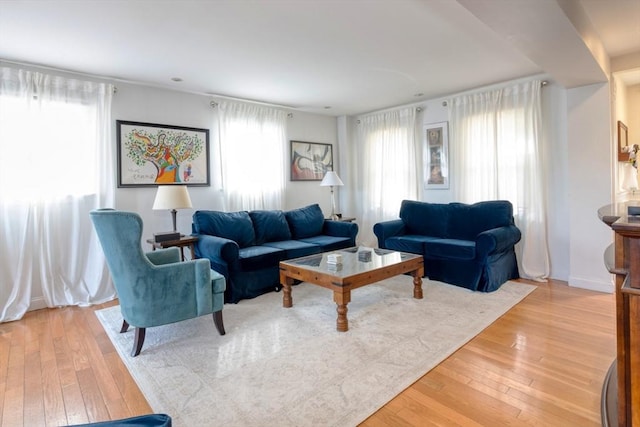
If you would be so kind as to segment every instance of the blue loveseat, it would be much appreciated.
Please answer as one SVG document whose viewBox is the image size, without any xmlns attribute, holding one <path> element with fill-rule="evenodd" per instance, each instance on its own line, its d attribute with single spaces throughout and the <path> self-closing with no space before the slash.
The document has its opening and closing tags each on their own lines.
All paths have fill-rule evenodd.
<svg viewBox="0 0 640 427">
<path fill-rule="evenodd" d="M 212 268 L 224 276 L 226 280 L 225 302 L 235 303 L 243 299 L 252 298 L 267 292 L 280 289 L 279 276 L 279 261 L 355 246 L 355 240 L 358 230 L 357 224 L 353 223 L 325 220 L 319 205 L 315 204 L 290 211 L 266 210 L 227 212 L 199 210 L 194 213 L 192 228 L 193 234 L 199 237 L 195 247 L 196 258 L 208 258 Z"/>
<path fill-rule="evenodd" d="M 486 201 L 473 204 L 454 203 L 442 204 L 403 200 L 400 210 L 400 219 L 375 224 L 374 231 L 380 248 L 384 248 L 424 255 L 425 276 L 431 279 L 479 291 L 489 292 L 497 289 L 508 280 L 518 278 L 519 274 L 514 247 L 521 237 L 521 232 L 514 224 L 512 204 L 508 201 Z"/>
</svg>

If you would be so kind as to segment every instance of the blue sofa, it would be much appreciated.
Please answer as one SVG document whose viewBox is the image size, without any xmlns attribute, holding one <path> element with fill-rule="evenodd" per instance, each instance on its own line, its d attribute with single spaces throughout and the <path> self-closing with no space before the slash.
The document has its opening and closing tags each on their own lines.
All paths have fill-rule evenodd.
<svg viewBox="0 0 640 427">
<path fill-rule="evenodd" d="M 442 204 L 403 200 L 400 210 L 400 219 L 375 224 L 374 231 L 380 248 L 420 254 L 424 256 L 425 276 L 431 279 L 479 291 L 489 292 L 497 289 L 508 280 L 518 278 L 519 274 L 514 247 L 521 238 L 521 232 L 514 224 L 512 204 L 508 201 L 486 201 L 473 204 L 454 203 Z"/>
<path fill-rule="evenodd" d="M 266 210 L 227 212 L 199 210 L 193 214 L 192 232 L 199 238 L 195 246 L 195 257 L 209 259 L 212 268 L 224 276 L 226 280 L 225 302 L 236 303 L 243 299 L 253 298 L 264 293 L 280 289 L 279 276 L 279 261 L 355 246 L 355 240 L 358 230 L 357 224 L 353 223 L 325 220 L 319 205 L 316 204 L 290 211 Z"/>
</svg>

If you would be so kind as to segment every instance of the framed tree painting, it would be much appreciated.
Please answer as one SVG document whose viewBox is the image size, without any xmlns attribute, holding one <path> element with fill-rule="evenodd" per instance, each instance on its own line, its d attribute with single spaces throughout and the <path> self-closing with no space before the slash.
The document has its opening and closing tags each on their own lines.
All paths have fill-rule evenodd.
<svg viewBox="0 0 640 427">
<path fill-rule="evenodd" d="M 330 144 L 296 141 L 291 141 L 291 150 L 290 177 L 291 181 L 321 181 L 327 171 L 333 170 L 333 166 L 332 145 Z"/>
<path fill-rule="evenodd" d="M 448 122 L 440 122 L 438 123 L 428 124 L 424 126 L 423 134 L 424 146 L 423 152 L 425 169 L 424 174 L 425 189 L 449 189 L 448 145 Z"/>
<path fill-rule="evenodd" d="M 209 130 L 169 125 L 126 121 L 117 120 L 117 135 L 118 187 L 137 187 L 153 185 L 171 185 L 210 186 L 209 156 Z"/>
</svg>

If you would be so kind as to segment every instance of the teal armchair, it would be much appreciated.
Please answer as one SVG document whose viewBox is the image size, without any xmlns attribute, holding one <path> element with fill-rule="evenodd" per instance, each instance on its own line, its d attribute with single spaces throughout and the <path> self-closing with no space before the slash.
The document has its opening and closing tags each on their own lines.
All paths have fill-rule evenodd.
<svg viewBox="0 0 640 427">
<path fill-rule="evenodd" d="M 136 328 L 135 338 L 131 355 L 135 358 L 140 352 L 144 342 L 146 328 L 168 324 L 212 313 L 214 323 L 220 335 L 225 335 L 222 312 L 224 302 L 225 280 L 223 276 L 211 269 L 209 260 L 203 259 L 181 262 L 179 249 L 175 247 L 144 253 L 141 246 L 142 220 L 138 214 L 110 209 L 93 210 L 90 215 L 103 250 L 118 296 L 123 318 L 123 324 L 120 332 L 125 333 L 131 325 Z"/>
</svg>

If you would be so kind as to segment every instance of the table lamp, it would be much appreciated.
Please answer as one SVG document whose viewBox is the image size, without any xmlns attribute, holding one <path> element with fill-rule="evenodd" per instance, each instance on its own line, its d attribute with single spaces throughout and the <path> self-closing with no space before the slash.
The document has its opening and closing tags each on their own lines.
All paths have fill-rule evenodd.
<svg viewBox="0 0 640 427">
<path fill-rule="evenodd" d="M 173 239 L 179 239 L 181 234 L 177 231 L 176 220 L 177 209 L 191 208 L 192 206 L 191 200 L 186 186 L 182 185 L 165 185 L 163 186 L 158 186 L 156 195 L 152 209 L 155 210 L 160 210 L 167 209 L 171 211 L 173 227 L 173 231 L 170 233 L 160 233 L 156 234 L 156 241 L 158 241 L 158 234 L 170 234 Z"/>
<path fill-rule="evenodd" d="M 333 171 L 328 171 L 325 175 L 320 185 L 323 186 L 330 186 L 331 192 L 331 198 L 332 206 L 330 218 L 333 220 L 337 220 L 340 218 L 336 215 L 335 210 L 335 199 L 333 186 L 342 186 L 344 185 L 342 181 L 337 174 Z"/>
</svg>

